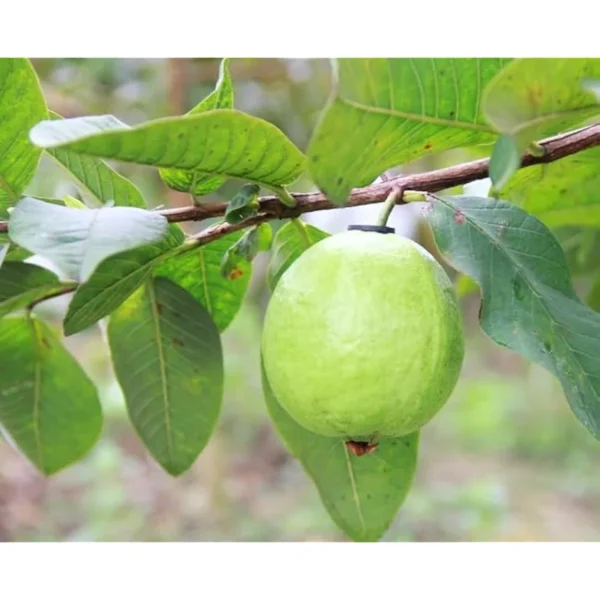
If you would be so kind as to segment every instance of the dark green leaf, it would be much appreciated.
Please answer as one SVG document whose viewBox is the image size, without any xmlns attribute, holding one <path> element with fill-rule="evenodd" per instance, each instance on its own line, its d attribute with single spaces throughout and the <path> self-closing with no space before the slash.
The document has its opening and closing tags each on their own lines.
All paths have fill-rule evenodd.
<svg viewBox="0 0 600 600">
<path fill-rule="evenodd" d="M 54 205 L 26 197 L 20 201 L 11 213 L 9 233 L 11 240 L 30 251 L 45 257 L 50 260 L 70 278 L 80 281 L 85 281 L 103 259 L 114 254 L 143 245 L 155 243 L 164 238 L 168 230 L 168 222 L 162 215 L 145 210 L 131 207 L 118 207 L 83 210 Z"/>
<path fill-rule="evenodd" d="M 482 90 L 507 61 L 503 59 L 409 59 L 364 59 L 348 58 L 337 61 L 334 75 L 336 80 L 334 94 L 311 140 L 308 152 L 308 165 L 316 184 L 334 202 L 343 204 L 352 188 L 367 185 L 389 168 L 409 162 L 428 154 L 453 148 L 493 142 L 495 136 L 491 127 L 487 124 L 480 109 Z"/>
<path fill-rule="evenodd" d="M 193 171 L 185 171 L 174 169 L 160 169 L 160 175 L 164 182 L 171 188 L 196 195 L 206 195 L 221 187 L 227 178 L 219 175 L 206 175 Z M 214 91 L 190 111 L 188 115 L 198 114 L 211 110 L 233 108 L 234 100 L 233 87 L 229 69 L 229 59 L 225 58 L 221 62 L 218 80 Z"/>
<path fill-rule="evenodd" d="M 184 240 L 184 233 L 178 225 L 170 225 L 168 236 L 165 240 L 128 250 L 104 259 L 97 267 L 86 282 L 79 286 L 70 304 L 64 322 L 64 333 L 68 336 L 79 332 L 91 326 L 114 311 L 150 276 L 154 267 L 167 256 L 169 251 L 181 245 Z"/>
<path fill-rule="evenodd" d="M 296 423 L 278 403 L 262 370 L 263 390 L 269 414 L 290 453 L 297 458 L 318 489 L 322 502 L 336 524 L 354 541 L 375 541 L 383 535 L 393 521 L 411 486 L 416 466 L 419 432 L 401 438 L 382 440 L 374 453 L 357 457 L 349 452 L 343 440 L 313 434 Z"/>
<path fill-rule="evenodd" d="M 244 263 L 242 271 L 235 280 L 225 280 L 221 277 L 220 268 L 222 258 L 230 246 L 236 242 L 242 234 L 235 232 L 186 253 L 170 258 L 155 269 L 155 274 L 167 277 L 188 291 L 210 314 L 220 331 L 225 330 L 235 317 L 240 308 L 250 281 L 252 270 L 251 264 Z"/>
<path fill-rule="evenodd" d="M 505 67 L 489 84 L 484 92 L 483 107 L 487 120 L 501 133 L 518 138 L 520 144 L 526 145 L 531 141 L 540 139 L 576 125 L 593 115 L 600 114 L 600 107 L 593 93 L 583 88 L 583 83 L 586 78 L 600 76 L 600 59 L 585 58 L 581 59 L 568 58 L 564 59 L 528 58 L 514 61 Z"/>
<path fill-rule="evenodd" d="M 502 197 L 518 205 L 528 212 L 537 216 L 546 224 L 552 227 L 566 225 L 600 226 L 600 153 L 600 148 L 593 148 L 562 159 L 553 163 L 519 169 L 502 190 Z"/>
<path fill-rule="evenodd" d="M 64 167 L 91 197 L 90 207 L 99 207 L 112 200 L 116 206 L 129 206 L 141 208 L 146 208 L 146 203 L 139 189 L 129 180 L 122 176 L 100 159 L 72 152 L 67 149 L 54 149 L 50 148 L 46 150 L 60 165 Z M 59 114 L 50 111 L 50 117 L 56 120 L 63 119 Z"/>
<path fill-rule="evenodd" d="M 147 448 L 163 468 L 172 475 L 181 474 L 190 467 L 209 440 L 219 415 L 223 392 L 223 359 L 219 332 L 207 311 L 185 290 L 164 277 L 149 280 L 113 313 L 109 321 L 108 336 L 116 375 L 124 394 L 130 419 Z"/>
<path fill-rule="evenodd" d="M 52 474 L 78 460 L 88 452 L 98 439 L 102 426 L 102 412 L 95 387 L 75 359 L 60 343 L 48 326 L 34 318 L 20 317 L 9 317 L 0 320 L 0 363 L 2 367 L 2 377 L 0 381 L 0 424 L 4 433 L 36 466 L 43 473 Z"/>
<path fill-rule="evenodd" d="M 549 230 L 538 220 L 511 204 L 484 198 L 452 197 L 432 197 L 428 218 L 432 226 L 437 244 L 444 258 L 457 269 L 475 279 L 482 289 L 481 327 L 494 341 L 541 365 L 559 378 L 574 414 L 596 437 L 600 437 L 600 315 L 584 305 L 574 293 L 564 252 Z"/>
<path fill-rule="evenodd" d="M 268 282 L 272 291 L 282 275 L 297 258 L 309 247 L 315 243 L 329 236 L 329 234 L 313 226 L 306 224 L 300 220 L 296 219 L 290 221 L 281 227 L 277 233 L 273 242 L 273 253 L 268 268 Z"/>
<path fill-rule="evenodd" d="M 245 184 L 228 204 L 225 214 L 225 220 L 229 223 L 234 224 L 243 221 L 243 220 L 257 215 L 259 206 L 258 196 L 260 188 L 255 184 Z"/>
<path fill-rule="evenodd" d="M 221 109 L 188 116 L 159 119 L 131 128 L 111 116 L 85 117 L 60 121 L 43 121 L 31 131 L 31 140 L 44 149 L 61 148 L 93 156 L 135 163 L 245 179 L 269 186 L 280 186 L 290 184 L 300 176 L 304 169 L 304 156 L 278 128 L 268 122 L 235 110 Z"/>
<path fill-rule="evenodd" d="M 489 175 L 495 189 L 498 190 L 504 186 L 518 169 L 521 162 L 521 153 L 514 139 L 510 136 L 503 135 L 499 137 L 494 146 L 490 160 L 489 167 Z"/>
<path fill-rule="evenodd" d="M 37 265 L 20 262 L 7 261 L 0 269 L 0 318 L 16 310 L 24 308 L 31 303 L 39 300 L 50 294 L 56 293 L 70 288 L 74 290 L 75 284 L 61 283 L 55 274 Z"/>
<path fill-rule="evenodd" d="M 41 151 L 30 143 L 29 132 L 32 127 L 47 116 L 47 109 L 39 81 L 31 64 L 27 59 L 15 58 L 0 58 L 0 218 L 6 217 L 8 208 L 15 204 L 36 172 L 40 157 Z"/>
</svg>

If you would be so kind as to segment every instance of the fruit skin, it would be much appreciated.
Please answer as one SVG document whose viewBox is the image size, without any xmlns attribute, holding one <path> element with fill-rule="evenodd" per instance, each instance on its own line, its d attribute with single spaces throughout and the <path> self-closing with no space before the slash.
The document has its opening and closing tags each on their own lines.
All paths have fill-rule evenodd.
<svg viewBox="0 0 600 600">
<path fill-rule="evenodd" d="M 298 423 L 314 433 L 356 441 L 402 436 L 422 428 L 446 403 L 458 380 L 464 356 L 464 341 L 461 315 L 453 287 L 441 265 L 423 248 L 411 240 L 396 235 L 361 231 L 348 231 L 324 239 L 306 250 L 282 276 L 275 289 L 266 312 L 261 345 L 266 375 L 279 403 Z"/>
</svg>

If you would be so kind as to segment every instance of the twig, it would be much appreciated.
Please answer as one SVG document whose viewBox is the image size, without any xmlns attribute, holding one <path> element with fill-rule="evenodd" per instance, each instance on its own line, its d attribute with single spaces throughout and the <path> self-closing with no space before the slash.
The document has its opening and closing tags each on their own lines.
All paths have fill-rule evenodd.
<svg viewBox="0 0 600 600">
<path fill-rule="evenodd" d="M 442 169 L 416 174 L 404 175 L 360 189 L 355 189 L 350 195 L 344 207 L 357 206 L 383 202 L 394 188 L 433 193 L 488 177 L 489 157 Z M 296 206 L 292 207 L 283 206 L 278 196 L 273 195 L 260 198 L 259 215 L 235 225 L 223 223 L 209 228 L 193 237 L 205 244 L 231 232 L 273 219 L 294 218 L 304 213 L 340 208 L 340 206 L 330 202 L 323 194 L 317 192 L 291 194 L 296 201 Z M 593 147 L 600 146 L 600 125 L 593 125 L 581 129 L 564 133 L 539 142 L 544 151 L 543 155 L 537 156 L 527 153 L 522 157 L 521 167 L 550 163 Z M 171 222 L 200 221 L 224 215 L 228 203 L 217 203 L 198 206 L 177 207 L 158 211 Z M 8 223 L 0 220 L 0 233 L 8 231 Z"/>
</svg>

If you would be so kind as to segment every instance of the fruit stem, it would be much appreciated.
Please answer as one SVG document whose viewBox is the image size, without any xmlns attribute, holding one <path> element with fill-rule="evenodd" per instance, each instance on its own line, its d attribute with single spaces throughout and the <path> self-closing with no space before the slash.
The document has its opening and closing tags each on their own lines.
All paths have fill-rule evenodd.
<svg viewBox="0 0 600 600">
<path fill-rule="evenodd" d="M 376 225 L 381 227 L 386 226 L 389 217 L 393 209 L 396 204 L 398 199 L 402 197 L 403 191 L 399 188 L 394 188 L 387 197 L 384 203 L 381 211 L 377 220 Z"/>
</svg>

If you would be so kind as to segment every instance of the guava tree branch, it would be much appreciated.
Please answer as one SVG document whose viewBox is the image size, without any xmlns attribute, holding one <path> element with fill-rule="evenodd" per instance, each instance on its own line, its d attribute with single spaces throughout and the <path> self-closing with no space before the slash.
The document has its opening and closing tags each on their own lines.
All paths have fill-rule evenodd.
<svg viewBox="0 0 600 600">
<path fill-rule="evenodd" d="M 442 169 L 417 174 L 403 175 L 363 188 L 354 190 L 343 207 L 350 207 L 383 202 L 394 189 L 412 190 L 432 193 L 486 178 L 489 174 L 489 157 Z M 292 193 L 297 203 L 295 207 L 285 207 L 276 195 L 265 196 L 260 199 L 259 212 L 258 216 L 234 225 L 221 223 L 205 230 L 194 236 L 199 245 L 207 243 L 234 231 L 273 219 L 294 218 L 304 213 L 340 208 L 340 206 L 329 202 L 322 193 Z M 547 164 L 596 146 L 600 146 L 600 123 L 561 134 L 538 142 L 544 151 L 540 156 L 527 153 L 522 157 L 521 168 L 542 164 Z M 224 215 L 228 203 L 217 203 L 198 206 L 190 206 L 166 209 L 159 211 L 171 222 L 200 221 Z M 0 233 L 8 231 L 8 223 L 0 220 Z"/>
</svg>

